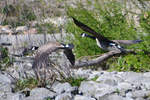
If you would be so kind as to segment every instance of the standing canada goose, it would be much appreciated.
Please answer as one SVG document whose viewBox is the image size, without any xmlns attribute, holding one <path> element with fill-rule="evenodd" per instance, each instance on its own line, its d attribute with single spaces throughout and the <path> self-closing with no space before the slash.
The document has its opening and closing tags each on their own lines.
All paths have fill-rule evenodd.
<svg viewBox="0 0 150 100">
<path fill-rule="evenodd" d="M 46 44 L 41 46 L 41 47 L 38 48 L 37 53 L 34 60 L 33 65 L 32 67 L 35 72 L 37 79 L 40 80 L 40 76 L 41 76 L 39 72 L 40 69 L 44 69 L 45 67 L 45 70 L 48 65 L 48 63 L 49 59 L 48 61 L 49 53 L 50 55 L 53 51 L 54 52 L 59 49 L 63 49 L 64 51 L 64 53 L 70 62 L 72 66 L 74 65 L 75 61 L 75 57 L 73 53 L 72 52 L 73 47 L 74 49 L 74 45 L 72 44 L 65 44 L 57 42 L 50 42 Z"/>
<path fill-rule="evenodd" d="M 36 46 L 30 46 L 32 47 L 24 48 L 24 49 L 22 53 L 22 56 L 28 55 L 28 53 L 32 52 L 38 49 L 40 47 Z"/>
<path fill-rule="evenodd" d="M 89 34 L 83 33 L 80 35 L 83 37 L 88 37 L 94 39 L 96 39 L 97 45 L 102 49 L 106 51 L 108 51 L 117 50 L 118 52 L 118 50 L 122 52 L 123 52 L 127 51 L 117 43 L 119 43 L 119 41 L 112 41 L 108 39 L 100 34 L 99 34 L 95 31 L 86 25 L 80 22 L 73 17 L 72 17 L 75 24 L 83 30 L 87 32 L 92 34 L 94 36 L 87 35 Z"/>
</svg>

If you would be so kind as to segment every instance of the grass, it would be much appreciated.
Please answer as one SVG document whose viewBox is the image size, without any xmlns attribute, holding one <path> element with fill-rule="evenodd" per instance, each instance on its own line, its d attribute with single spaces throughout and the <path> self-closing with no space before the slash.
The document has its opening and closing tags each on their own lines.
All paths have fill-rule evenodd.
<svg viewBox="0 0 150 100">
<path fill-rule="evenodd" d="M 63 80 L 63 82 L 67 82 L 71 84 L 71 86 L 80 86 L 81 82 L 87 80 L 85 78 L 79 77 L 77 78 L 71 77 L 68 78 Z"/>
<path fill-rule="evenodd" d="M 38 81 L 36 79 L 32 78 L 26 78 L 28 79 L 18 80 L 16 83 L 16 85 L 14 90 L 17 91 L 23 90 L 23 89 L 27 88 L 32 89 L 36 87 L 37 87 L 38 83 Z"/>
<path fill-rule="evenodd" d="M 127 15 L 122 13 L 123 9 L 123 6 L 116 2 L 111 2 L 107 3 L 102 6 L 98 6 L 100 5 L 97 1 L 94 5 L 95 9 L 94 10 L 90 10 L 86 9 L 79 4 L 78 8 L 76 8 L 68 7 L 67 14 L 74 17 L 81 22 L 87 25 L 93 29 L 97 32 L 112 40 L 134 40 L 139 38 L 143 40 L 144 42 L 130 46 L 126 46 L 125 48 L 128 49 L 132 49 L 136 51 L 137 49 L 137 54 L 135 55 L 132 54 L 118 57 L 110 59 L 106 62 L 106 65 L 109 65 L 109 69 L 110 71 L 114 70 L 121 71 L 127 71 L 144 72 L 149 70 L 150 68 L 150 55 L 145 53 L 146 52 L 150 51 L 150 33 L 149 29 L 150 23 L 149 24 L 150 16 L 149 18 L 150 14 L 149 12 L 143 12 L 143 14 L 140 19 L 140 22 L 141 28 L 137 29 L 134 25 L 134 22 L 131 20 L 129 21 L 126 19 Z M 80 34 L 84 31 L 75 25 L 71 19 L 66 26 L 66 29 L 68 33 L 73 33 L 75 37 L 75 39 L 71 39 L 69 40 L 75 44 L 75 48 L 74 50 L 77 58 L 79 58 L 83 56 L 88 56 L 93 55 L 102 54 L 105 52 L 103 51 L 97 47 L 95 40 L 92 40 L 88 38 L 81 38 Z M 140 31 L 142 27 L 142 32 L 138 32 Z"/>
<path fill-rule="evenodd" d="M 1 55 L 0 60 L 0 70 L 4 70 L 11 65 L 13 61 L 11 60 L 14 60 L 10 58 L 8 54 L 8 49 L 4 47 L 0 46 L 0 51 Z"/>
<path fill-rule="evenodd" d="M 99 78 L 99 77 L 100 76 L 96 76 L 90 80 L 95 81 Z"/>
</svg>

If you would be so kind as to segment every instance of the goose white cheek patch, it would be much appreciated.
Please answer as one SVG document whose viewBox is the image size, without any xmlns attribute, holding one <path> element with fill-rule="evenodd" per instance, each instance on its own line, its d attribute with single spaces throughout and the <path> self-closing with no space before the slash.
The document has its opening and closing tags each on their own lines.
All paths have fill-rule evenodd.
<svg viewBox="0 0 150 100">
<path fill-rule="evenodd" d="M 67 43 L 66 47 L 70 47 Z"/>
<path fill-rule="evenodd" d="M 81 37 L 85 37 L 86 35 L 84 32 L 81 36 Z"/>
<path fill-rule="evenodd" d="M 115 46 L 117 44 L 111 43 L 108 45 Z"/>
<path fill-rule="evenodd" d="M 121 46 L 119 45 L 116 46 L 119 48 L 121 48 Z"/>
</svg>

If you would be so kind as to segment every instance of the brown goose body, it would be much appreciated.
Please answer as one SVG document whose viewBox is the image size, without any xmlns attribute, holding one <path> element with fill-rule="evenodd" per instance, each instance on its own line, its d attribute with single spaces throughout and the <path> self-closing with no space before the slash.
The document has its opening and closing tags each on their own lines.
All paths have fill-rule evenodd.
<svg viewBox="0 0 150 100">
<path fill-rule="evenodd" d="M 42 66 L 37 64 L 39 64 L 46 60 L 48 58 L 49 54 L 52 54 L 50 53 L 54 52 L 59 49 L 64 49 L 64 52 L 67 57 L 71 63 L 73 65 L 74 65 L 75 59 L 75 58 L 72 52 L 72 49 L 70 49 L 61 44 L 62 43 L 56 42 L 48 42 L 48 43 L 38 48 L 37 55 L 36 53 L 35 59 L 33 64 L 33 68 L 37 67 L 38 66 Z"/>
<path fill-rule="evenodd" d="M 38 48 L 34 61 L 32 67 L 34 71 L 36 76 L 39 81 L 42 80 L 43 73 L 44 74 L 46 74 L 48 70 L 45 69 L 50 68 L 52 67 L 49 67 L 49 54 L 51 54 L 53 52 L 57 51 L 59 49 L 63 49 L 64 52 L 71 64 L 73 66 L 75 62 L 75 58 L 73 53 L 72 53 L 73 46 L 71 45 L 72 47 L 69 47 L 68 45 L 57 42 L 50 42 Z M 47 75 L 43 76 L 45 77 Z"/>
</svg>

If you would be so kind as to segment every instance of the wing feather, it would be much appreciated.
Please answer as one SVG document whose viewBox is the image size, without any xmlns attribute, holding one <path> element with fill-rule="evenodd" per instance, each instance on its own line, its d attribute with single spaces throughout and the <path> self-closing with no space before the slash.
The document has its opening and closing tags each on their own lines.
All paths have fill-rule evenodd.
<svg viewBox="0 0 150 100">
<path fill-rule="evenodd" d="M 75 24 L 83 30 L 94 35 L 94 36 L 103 41 L 111 41 L 107 39 L 107 38 L 96 32 L 92 29 L 86 25 L 77 20 L 73 17 L 72 17 L 74 21 Z"/>
<path fill-rule="evenodd" d="M 75 63 L 75 57 L 71 49 L 66 49 L 65 48 L 64 53 L 72 65 L 72 67 Z"/>
</svg>

